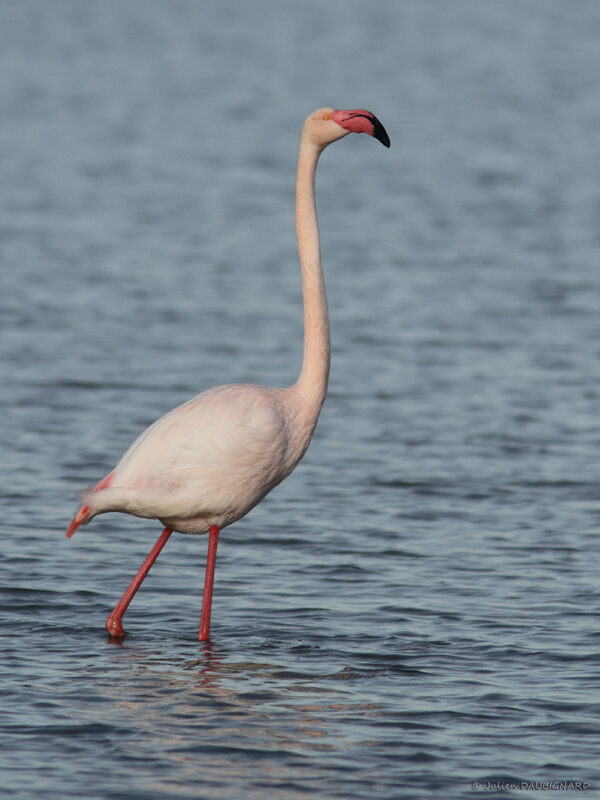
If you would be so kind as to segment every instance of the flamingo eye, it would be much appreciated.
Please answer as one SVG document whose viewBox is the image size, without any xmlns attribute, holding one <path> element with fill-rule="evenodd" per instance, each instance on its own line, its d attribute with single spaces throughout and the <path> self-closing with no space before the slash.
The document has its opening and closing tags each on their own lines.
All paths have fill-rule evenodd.
<svg viewBox="0 0 600 800">
<path fill-rule="evenodd" d="M 328 114 L 324 114 L 323 116 L 323 120 L 328 120 L 330 119 L 330 115 Z"/>
</svg>

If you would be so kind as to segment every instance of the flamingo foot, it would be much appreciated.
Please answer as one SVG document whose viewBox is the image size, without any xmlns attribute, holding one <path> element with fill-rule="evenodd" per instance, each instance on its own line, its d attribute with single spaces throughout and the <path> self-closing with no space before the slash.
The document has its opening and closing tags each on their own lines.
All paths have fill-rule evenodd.
<svg viewBox="0 0 600 800">
<path fill-rule="evenodd" d="M 201 622 L 198 636 L 198 640 L 202 642 L 209 641 L 210 637 L 210 623 L 214 575 L 219 534 L 220 530 L 217 526 L 211 526 L 209 530 L 209 539 L 205 577 Z"/>
<path fill-rule="evenodd" d="M 125 636 L 125 632 L 122 625 L 122 614 L 120 615 L 116 614 L 116 609 L 108 616 L 106 623 L 106 628 L 111 638 L 118 639 L 123 639 Z"/>
</svg>

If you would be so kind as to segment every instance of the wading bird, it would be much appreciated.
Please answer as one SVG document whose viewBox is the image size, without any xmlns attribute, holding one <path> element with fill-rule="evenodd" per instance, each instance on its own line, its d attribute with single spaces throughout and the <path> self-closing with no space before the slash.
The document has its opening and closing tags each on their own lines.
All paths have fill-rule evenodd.
<svg viewBox="0 0 600 800">
<path fill-rule="evenodd" d="M 83 497 L 83 504 L 70 524 L 66 534 L 69 539 L 79 527 L 100 513 L 115 511 L 160 521 L 165 528 L 126 592 L 107 619 L 106 626 L 111 637 L 123 638 L 122 618 L 130 602 L 173 530 L 189 534 L 209 533 L 209 539 L 199 640 L 209 640 L 215 561 L 220 530 L 245 516 L 268 492 L 291 473 L 308 448 L 326 394 L 330 362 L 330 338 L 326 293 L 321 262 L 315 198 L 315 173 L 319 156 L 326 146 L 352 132 L 369 133 L 389 148 L 390 140 L 381 122 L 370 111 L 321 108 L 308 116 L 301 131 L 296 190 L 296 224 L 304 309 L 304 343 L 302 367 L 297 383 L 287 388 L 268 388 L 247 384 L 228 384 L 209 389 L 163 416 L 140 435 L 113 470 Z"/>
</svg>

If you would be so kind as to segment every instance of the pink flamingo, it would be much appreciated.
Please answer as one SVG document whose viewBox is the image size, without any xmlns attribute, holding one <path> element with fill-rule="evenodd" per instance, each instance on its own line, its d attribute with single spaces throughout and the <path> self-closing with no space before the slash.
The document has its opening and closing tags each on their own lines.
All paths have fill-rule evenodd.
<svg viewBox="0 0 600 800">
<path fill-rule="evenodd" d="M 361 109 L 346 111 L 326 107 L 316 111 L 307 118 L 301 132 L 296 191 L 296 223 L 304 306 L 304 346 L 301 372 L 296 384 L 287 388 L 269 388 L 253 385 L 224 385 L 209 389 L 163 416 L 140 435 L 113 470 L 83 497 L 83 504 L 67 529 L 67 538 L 96 515 L 113 510 L 160 521 L 165 529 L 123 596 L 107 619 L 106 626 L 111 637 L 123 638 L 122 615 L 172 532 L 195 534 L 209 533 L 209 539 L 199 641 L 209 640 L 213 584 L 219 531 L 247 514 L 268 492 L 290 474 L 307 450 L 326 394 L 330 361 L 330 339 L 327 304 L 320 252 L 314 187 L 317 162 L 324 147 L 352 132 L 365 132 L 389 147 L 391 142 L 383 126 L 371 112 Z"/>
</svg>

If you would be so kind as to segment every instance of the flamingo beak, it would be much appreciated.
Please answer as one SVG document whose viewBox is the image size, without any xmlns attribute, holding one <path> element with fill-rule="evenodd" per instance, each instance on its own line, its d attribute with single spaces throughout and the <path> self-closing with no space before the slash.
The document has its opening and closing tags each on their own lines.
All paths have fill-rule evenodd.
<svg viewBox="0 0 600 800">
<path fill-rule="evenodd" d="M 390 140 L 386 130 L 380 121 L 372 112 L 362 109 L 358 109 L 349 111 L 337 110 L 331 114 L 331 119 L 345 129 L 351 132 L 362 133 L 366 133 L 377 139 L 386 147 L 390 148 Z"/>
<path fill-rule="evenodd" d="M 382 123 L 378 119 L 378 118 L 371 114 L 370 116 L 370 120 L 373 126 L 373 136 L 383 144 L 386 148 L 390 148 L 390 139 Z"/>
</svg>

